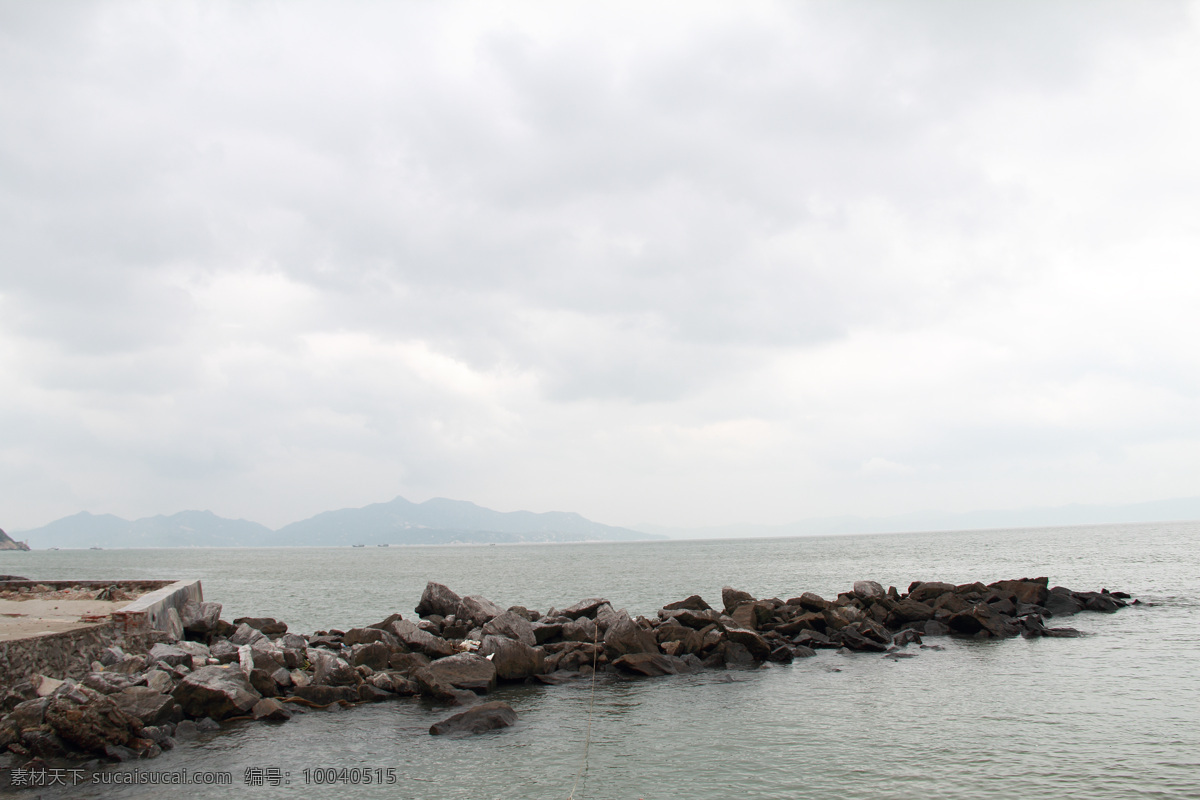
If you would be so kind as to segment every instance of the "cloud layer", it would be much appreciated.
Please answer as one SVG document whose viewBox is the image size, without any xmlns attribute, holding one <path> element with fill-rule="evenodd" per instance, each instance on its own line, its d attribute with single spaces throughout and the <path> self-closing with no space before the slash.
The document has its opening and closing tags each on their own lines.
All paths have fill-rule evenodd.
<svg viewBox="0 0 1200 800">
<path fill-rule="evenodd" d="M 857 3 L 645 4 L 15 3 L 0 4 L 0 427 L 0 481 L 7 489 L 4 528 L 30 527 L 82 509 L 130 517 L 200 507 L 277 526 L 319 511 L 406 496 L 466 498 L 499 509 L 570 509 L 612 524 L 779 523 L 810 516 L 1153 499 L 1197 493 L 1200 263 L 1200 101 L 1188 87 L 1200 68 L 1200 12 L 1187 3 Z"/>
</svg>

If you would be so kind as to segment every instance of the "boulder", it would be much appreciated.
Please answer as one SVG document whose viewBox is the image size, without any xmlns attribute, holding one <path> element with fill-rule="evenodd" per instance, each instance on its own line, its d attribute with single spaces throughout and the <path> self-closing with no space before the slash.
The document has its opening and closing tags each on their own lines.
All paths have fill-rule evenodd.
<svg viewBox="0 0 1200 800">
<path fill-rule="evenodd" d="M 357 670 L 342 659 L 334 655 L 316 650 L 310 659 L 313 665 L 313 684 L 336 686 L 355 686 L 360 682 Z"/>
<path fill-rule="evenodd" d="M 358 644 L 366 644 L 384 641 L 385 643 L 394 636 L 386 630 L 374 626 L 363 628 L 357 628 L 347 631 L 343 638 L 343 645 L 347 647 L 351 647 Z"/>
<path fill-rule="evenodd" d="M 233 634 L 228 637 L 230 643 L 237 646 L 248 645 L 267 641 L 267 637 L 258 629 L 245 622 L 241 622 Z"/>
<path fill-rule="evenodd" d="M 169 694 L 163 694 L 149 687 L 132 686 L 110 696 L 119 708 L 127 714 L 138 719 L 145 725 L 157 725 L 173 720 L 176 703 Z"/>
<path fill-rule="evenodd" d="M 951 616 L 947 621 L 948 626 L 953 632 L 965 635 L 982 635 L 1001 638 L 1019 635 L 1019 629 L 1009 621 L 994 611 L 988 603 L 977 603 L 967 610 Z"/>
<path fill-rule="evenodd" d="M 262 696 L 251 685 L 245 674 L 239 669 L 213 665 L 202 667 L 186 675 L 174 691 L 173 696 L 183 709 L 184 713 L 193 718 L 210 717 L 217 720 L 248 713 Z"/>
<path fill-rule="evenodd" d="M 1056 587 L 1049 591 L 1046 601 L 1041 604 L 1046 610 L 1047 614 L 1053 617 L 1058 616 L 1071 616 L 1084 609 L 1084 603 L 1075 598 L 1070 591 L 1061 587 Z"/>
<path fill-rule="evenodd" d="M 885 620 L 888 627 L 895 628 L 914 622 L 922 622 L 933 619 L 935 611 L 932 607 L 909 596 L 896 602 Z"/>
<path fill-rule="evenodd" d="M 221 603 L 203 601 L 186 603 L 181 609 L 181 619 L 185 635 L 194 639 L 207 640 L 216 628 L 219 621 L 222 608 Z"/>
<path fill-rule="evenodd" d="M 399 642 L 410 649 L 424 654 L 433 659 L 441 658 L 452 655 L 457 651 L 451 643 L 440 637 L 423 630 L 409 620 L 399 620 L 392 623 L 390 631 L 395 635 Z"/>
<path fill-rule="evenodd" d="M 581 617 L 562 625 L 561 636 L 565 641 L 590 642 L 598 641 L 600 637 L 598 626 L 594 620 L 586 617 Z"/>
<path fill-rule="evenodd" d="M 740 644 L 749 652 L 754 659 L 761 661 L 767 658 L 772 649 L 765 639 L 755 631 L 747 629 L 726 626 L 725 635 L 728 641 Z"/>
<path fill-rule="evenodd" d="M 376 641 L 354 648 L 351 659 L 354 666 L 365 665 L 376 671 L 387 669 L 389 665 L 393 649 L 381 641 Z"/>
<path fill-rule="evenodd" d="M 486 598 L 478 595 L 463 597 L 454 613 L 459 620 L 467 622 L 473 626 L 481 626 L 504 613 L 504 610 Z"/>
<path fill-rule="evenodd" d="M 955 585 L 941 582 L 915 582 L 909 587 L 908 598 L 920 602 L 925 602 L 949 592 L 955 592 L 957 588 Z"/>
<path fill-rule="evenodd" d="M 693 595 L 681 601 L 677 601 L 663 606 L 663 610 L 681 610 L 686 609 L 696 611 L 705 611 L 712 610 L 711 606 L 704 601 L 699 595 Z"/>
<path fill-rule="evenodd" d="M 415 610 L 418 616 L 424 617 L 434 615 L 445 617 L 455 613 L 462 599 L 458 595 L 442 584 L 432 582 L 428 582 L 423 592 L 420 600 Z"/>
<path fill-rule="evenodd" d="M 427 667 L 417 670 L 413 676 L 422 687 L 439 683 L 453 688 L 485 693 L 495 688 L 497 673 L 495 665 L 485 657 L 472 653 L 461 653 L 434 661 Z"/>
<path fill-rule="evenodd" d="M 535 644 L 540 645 L 561 637 L 563 632 L 564 627 L 563 623 L 549 623 L 535 622 L 530 625 L 535 637 Z"/>
<path fill-rule="evenodd" d="M 590 598 L 578 602 L 567 608 L 560 611 L 559 614 L 574 620 L 582 617 L 595 618 L 599 609 L 605 605 L 609 605 L 609 601 L 602 598 Z"/>
<path fill-rule="evenodd" d="M 714 610 L 700 611 L 688 609 L 683 609 L 671 613 L 670 618 L 684 626 L 699 630 L 720 621 L 721 615 Z"/>
<path fill-rule="evenodd" d="M 788 600 L 788 605 L 797 605 L 806 611 L 819 613 L 824 611 L 830 604 L 818 595 L 812 592 L 804 592 L 800 597 Z"/>
<path fill-rule="evenodd" d="M 1048 577 L 1040 577 L 1033 579 L 1025 578 L 1018 580 L 1003 580 L 990 584 L 988 588 L 1016 596 L 1017 602 L 1034 605 L 1043 605 L 1049 596 Z"/>
<path fill-rule="evenodd" d="M 627 613 L 621 612 L 609 626 L 604 636 L 603 643 L 605 653 L 611 661 L 623 655 L 635 653 L 659 653 L 658 644 L 653 634 L 645 630 L 630 618 Z"/>
<path fill-rule="evenodd" d="M 492 619 L 481 627 L 485 636 L 490 635 L 500 636 L 520 642 L 531 648 L 538 644 L 532 623 L 527 619 L 509 610 Z"/>
<path fill-rule="evenodd" d="M 862 580 L 854 582 L 852 592 L 861 599 L 871 599 L 884 597 L 887 594 L 881 584 L 875 581 L 867 580 Z"/>
<path fill-rule="evenodd" d="M 545 655 L 543 650 L 513 639 L 495 635 L 487 635 L 482 639 L 479 654 L 490 658 L 496 670 L 496 676 L 499 680 L 512 681 L 523 680 L 543 672 Z"/>
<path fill-rule="evenodd" d="M 152 665 L 160 663 L 170 667 L 184 665 L 190 668 L 193 666 L 193 658 L 192 654 L 175 645 L 159 643 L 152 646 L 147 658 L 147 664 Z"/>
<path fill-rule="evenodd" d="M 692 666 L 681 658 L 661 654 L 643 653 L 636 653 L 622 656 L 612 662 L 612 666 L 618 671 L 625 674 L 654 677 L 692 672 Z"/>
<path fill-rule="evenodd" d="M 280 702 L 272 698 L 265 698 L 258 701 L 251 710 L 251 714 L 255 720 L 280 721 L 285 721 L 291 719 L 292 713 Z"/>
<path fill-rule="evenodd" d="M 86 687 L 103 694 L 113 694 L 134 685 L 134 680 L 128 676 L 121 674 L 104 671 L 90 673 L 82 679 L 82 684 Z M 146 674 L 164 674 L 157 670 Z"/>
<path fill-rule="evenodd" d="M 452 716 L 431 726 L 430 735 L 469 734 L 477 734 L 496 729 L 510 726 L 517 720 L 517 714 L 509 705 L 503 702 L 496 701 L 481 704 Z"/>
<path fill-rule="evenodd" d="M 234 619 L 233 624 L 238 626 L 245 624 L 255 629 L 268 636 L 275 636 L 287 633 L 287 624 L 272 618 L 243 617 Z"/>
<path fill-rule="evenodd" d="M 45 710 L 45 721 L 63 741 L 87 752 L 102 754 L 109 745 L 128 746 L 140 736 L 143 724 L 140 720 L 122 711 L 111 697 L 83 689 L 77 689 L 72 692 L 56 695 L 50 698 Z"/>
<path fill-rule="evenodd" d="M 729 614 L 742 603 L 753 602 L 757 599 L 747 592 L 734 589 L 728 585 L 722 588 L 722 597 L 725 613 Z"/>
</svg>

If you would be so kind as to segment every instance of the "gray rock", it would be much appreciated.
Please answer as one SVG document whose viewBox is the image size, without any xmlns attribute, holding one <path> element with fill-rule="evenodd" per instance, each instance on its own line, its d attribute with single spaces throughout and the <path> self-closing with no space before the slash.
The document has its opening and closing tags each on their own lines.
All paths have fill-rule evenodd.
<svg viewBox="0 0 1200 800">
<path fill-rule="evenodd" d="M 590 642 L 598 641 L 600 638 L 598 626 L 591 618 L 581 617 L 570 622 L 561 625 L 561 636 L 565 641 Z"/>
<path fill-rule="evenodd" d="M 853 583 L 853 593 L 863 599 L 884 597 L 887 594 L 881 584 L 875 581 L 865 580 L 860 580 Z"/>
<path fill-rule="evenodd" d="M 267 637 L 261 631 L 243 621 L 237 628 L 232 636 L 229 637 L 229 642 L 236 646 L 248 645 L 252 645 L 258 642 L 263 642 L 267 641 Z"/>
<path fill-rule="evenodd" d="M 194 664 L 192 654 L 175 645 L 157 643 L 151 649 L 147 658 L 148 665 L 159 663 L 171 666 L 185 665 L 190 667 Z"/>
<path fill-rule="evenodd" d="M 581 617 L 595 618 L 599 609 L 603 606 L 609 604 L 608 600 L 601 598 L 590 598 L 578 602 L 569 607 L 558 612 L 562 616 L 575 620 Z"/>
<path fill-rule="evenodd" d="M 544 671 L 544 650 L 504 636 L 486 635 L 482 640 L 479 652 L 484 656 L 491 656 L 498 680 L 513 681 L 525 680 Z"/>
<path fill-rule="evenodd" d="M 481 704 L 452 716 L 431 726 L 430 735 L 467 734 L 475 734 L 510 726 L 517 720 L 517 713 L 506 703 L 495 701 Z"/>
<path fill-rule="evenodd" d="M 328 653 L 316 651 L 316 657 L 313 661 L 313 684 L 336 686 L 356 686 L 359 682 L 358 672 L 344 660 Z"/>
<path fill-rule="evenodd" d="M 391 630 L 399 642 L 410 649 L 424 654 L 434 659 L 446 657 L 454 654 L 457 650 L 451 643 L 420 628 L 410 620 L 399 620 L 392 623 Z"/>
<path fill-rule="evenodd" d="M 418 616 L 424 617 L 434 615 L 445 617 L 456 613 L 457 609 L 462 598 L 442 584 L 428 581 L 421 598 L 415 610 Z"/>
<path fill-rule="evenodd" d="M 485 636 L 490 635 L 500 636 L 520 642 L 531 648 L 538 644 L 532 623 L 523 617 L 511 611 L 507 611 L 492 619 L 482 626 L 482 630 Z"/>
<path fill-rule="evenodd" d="M 462 598 L 454 615 L 461 621 L 467 622 L 473 626 L 481 626 L 504 613 L 504 610 L 486 598 L 478 595 L 473 595 Z"/>
<path fill-rule="evenodd" d="M 660 654 L 644 653 L 638 653 L 621 656 L 613 662 L 612 666 L 619 671 L 626 674 L 647 676 L 651 677 L 694 672 L 692 665 L 680 658 Z"/>
<path fill-rule="evenodd" d="M 488 659 L 473 653 L 461 653 L 456 655 L 434 661 L 427 667 L 417 670 L 413 676 L 423 689 L 436 683 L 454 688 L 483 693 L 490 691 L 495 688 L 497 673 L 495 665 Z"/>
<path fill-rule="evenodd" d="M 175 700 L 168 694 L 163 694 L 149 687 L 133 686 L 110 696 L 118 707 L 126 713 L 141 720 L 145 725 L 155 725 L 172 720 L 175 706 Z"/>
<path fill-rule="evenodd" d="M 741 603 L 754 602 L 756 598 L 747 592 L 734 589 L 728 585 L 722 588 L 722 597 L 725 613 L 732 613 Z"/>
<path fill-rule="evenodd" d="M 213 666 L 202 667 L 185 676 L 173 693 L 174 699 L 182 706 L 184 713 L 191 717 L 210 717 L 216 720 L 248 713 L 261 696 L 251 685 L 241 669 Z"/>
<path fill-rule="evenodd" d="M 251 710 L 251 714 L 255 720 L 279 721 L 285 721 L 290 719 L 292 715 L 290 711 L 280 702 L 272 698 L 265 698 L 258 701 Z"/>
<path fill-rule="evenodd" d="M 649 653 L 656 654 L 660 652 L 654 635 L 637 624 L 626 613 L 621 613 L 609 626 L 604 636 L 603 641 L 604 650 L 610 661 L 624 655 L 636 653 Z"/>
<path fill-rule="evenodd" d="M 185 634 L 206 639 L 216 628 L 219 621 L 222 608 L 220 603 L 204 601 L 202 602 L 191 602 L 184 605 L 181 614 L 182 622 Z"/>
</svg>

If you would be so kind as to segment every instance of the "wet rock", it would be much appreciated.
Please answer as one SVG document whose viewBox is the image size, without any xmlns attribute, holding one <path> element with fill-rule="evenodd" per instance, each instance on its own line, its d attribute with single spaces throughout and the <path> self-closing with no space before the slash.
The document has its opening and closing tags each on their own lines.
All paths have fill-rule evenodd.
<svg viewBox="0 0 1200 800">
<path fill-rule="evenodd" d="M 899 632 L 893 637 L 892 642 L 896 647 L 903 647 L 913 643 L 917 644 L 921 644 L 922 640 L 920 635 L 915 630 L 907 629 Z"/>
<path fill-rule="evenodd" d="M 313 650 L 313 656 L 309 659 L 313 665 L 313 683 L 331 686 L 355 686 L 359 681 L 358 672 L 344 660 L 331 654 Z"/>
<path fill-rule="evenodd" d="M 626 614 L 622 611 L 609 626 L 603 638 L 604 652 L 611 661 L 623 655 L 635 653 L 650 653 L 655 654 L 659 652 L 657 642 L 653 634 L 645 630 L 635 622 Z"/>
<path fill-rule="evenodd" d="M 1049 598 L 1048 578 L 1043 577 L 1033 579 L 1025 578 L 1018 580 L 1003 580 L 990 584 L 988 588 L 1007 594 L 1015 595 L 1017 602 L 1034 605 L 1041 605 Z"/>
<path fill-rule="evenodd" d="M 491 635 L 505 637 L 522 643 L 531 648 L 538 644 L 535 632 L 531 622 L 511 611 L 507 611 L 502 614 L 490 620 L 481 627 L 485 636 Z"/>
<path fill-rule="evenodd" d="M 428 684 L 439 683 L 453 688 L 485 693 L 495 688 L 497 673 L 495 665 L 485 657 L 472 653 L 461 653 L 456 655 L 434 661 L 427 667 L 417 670 L 413 676 L 423 688 Z"/>
<path fill-rule="evenodd" d="M 517 720 L 517 713 L 506 703 L 495 701 L 481 704 L 434 724 L 430 729 L 430 735 L 475 734 L 510 726 Z"/>
<path fill-rule="evenodd" d="M 801 645 L 792 647 L 792 653 L 794 658 L 808 658 L 816 655 L 816 650 L 806 646 Z"/>
<path fill-rule="evenodd" d="M 428 582 L 423 592 L 420 600 L 415 610 L 419 617 L 438 615 L 444 617 L 455 614 L 462 598 L 447 587 L 441 584 L 433 582 Z"/>
<path fill-rule="evenodd" d="M 1053 638 L 1075 638 L 1083 635 L 1081 632 L 1073 628 L 1065 627 L 1060 627 L 1056 628 L 1046 628 L 1041 631 L 1042 636 Z"/>
<path fill-rule="evenodd" d="M 393 649 L 381 641 L 377 641 L 355 648 L 351 658 L 351 663 L 356 666 L 365 665 L 376 671 L 383 670 L 388 668 Z"/>
<path fill-rule="evenodd" d="M 625 674 L 653 677 L 693 672 L 693 667 L 683 659 L 667 655 L 650 653 L 637 653 L 621 656 L 612 662 L 612 667 L 618 671 Z"/>
<path fill-rule="evenodd" d="M 851 627 L 845 627 L 839 633 L 843 647 L 851 651 L 862 652 L 883 652 L 887 651 L 887 645 L 880 642 L 875 639 L 865 636 L 857 630 Z"/>
<path fill-rule="evenodd" d="M 50 702 L 50 698 L 36 698 L 18 703 L 10 713 L 7 719 L 20 731 L 39 727 L 43 724 L 45 711 Z"/>
<path fill-rule="evenodd" d="M 719 623 L 721 615 L 714 610 L 700 611 L 689 609 L 684 609 L 671 613 L 670 618 L 682 625 L 699 630 L 715 623 Z"/>
<path fill-rule="evenodd" d="M 758 662 L 746 647 L 738 642 L 726 641 L 721 643 L 715 655 L 718 661 L 726 668 L 752 668 L 757 666 Z"/>
<path fill-rule="evenodd" d="M 966 635 L 985 635 L 998 638 L 1010 637 L 1018 635 L 1019 629 L 993 610 L 988 603 L 977 603 L 966 611 L 954 615 L 947 620 L 948 627 L 955 633 Z"/>
<path fill-rule="evenodd" d="M 940 621 L 934 620 L 930 620 L 925 623 L 922 629 L 925 636 L 945 636 L 950 633 L 950 629 L 948 625 Z"/>
<path fill-rule="evenodd" d="M 130 687 L 110 696 L 117 706 L 125 713 L 140 720 L 145 725 L 157 725 L 175 719 L 176 703 L 170 695 L 161 693 L 149 687 L 135 686 Z"/>
<path fill-rule="evenodd" d="M 725 613 L 730 614 L 741 604 L 749 602 L 754 602 L 756 598 L 747 592 L 738 590 L 726 585 L 722 590 L 722 599 Z"/>
<path fill-rule="evenodd" d="M 368 682 L 364 682 L 358 686 L 358 702 L 381 702 L 394 699 L 395 695 Z"/>
<path fill-rule="evenodd" d="M 1073 596 L 1069 590 L 1061 587 L 1055 587 L 1049 591 L 1046 601 L 1042 604 L 1048 614 L 1053 617 L 1070 616 L 1084 610 L 1084 604 Z"/>
<path fill-rule="evenodd" d="M 561 638 L 567 641 L 588 642 L 598 641 L 600 637 L 599 629 L 594 620 L 586 617 L 581 617 L 562 625 Z"/>
<path fill-rule="evenodd" d="M 580 601 L 565 609 L 559 610 L 559 614 L 573 620 L 579 619 L 580 617 L 595 618 L 599 609 L 605 605 L 610 605 L 608 600 L 601 598 L 589 598 Z"/>
<path fill-rule="evenodd" d="M 407 620 L 400 620 L 392 623 L 391 630 L 400 643 L 412 650 L 423 653 L 431 658 L 436 659 L 452 655 L 456 652 L 456 648 L 449 642 L 442 638 L 419 628 L 416 624 Z"/>
<path fill-rule="evenodd" d="M 550 623 L 536 622 L 531 624 L 531 628 L 534 634 L 536 645 L 540 645 L 558 638 L 562 636 L 564 626 L 563 623 Z"/>
<path fill-rule="evenodd" d="M 272 698 L 264 698 L 255 703 L 251 710 L 251 714 L 255 720 L 278 721 L 287 721 L 292 717 L 292 713 L 280 702 Z"/>
<path fill-rule="evenodd" d="M 914 622 L 923 622 L 934 618 L 935 609 L 925 603 L 913 599 L 909 596 L 894 604 L 886 619 L 888 627 L 896 628 Z"/>
<path fill-rule="evenodd" d="M 486 635 L 482 640 L 479 653 L 485 657 L 490 656 L 498 679 L 508 681 L 523 680 L 543 672 L 544 651 L 514 639 L 495 635 Z"/>
<path fill-rule="evenodd" d="M 754 631 L 748 629 L 732 627 L 726 627 L 725 636 L 729 641 L 741 644 L 757 660 L 761 661 L 767 658 L 771 650 L 770 646 L 763 637 Z"/>
<path fill-rule="evenodd" d="M 488 599 L 478 595 L 463 597 L 454 613 L 458 619 L 467 622 L 473 626 L 481 626 L 504 613 L 502 609 Z"/>
<path fill-rule="evenodd" d="M 1077 600 L 1083 602 L 1085 610 L 1109 613 L 1114 612 L 1127 605 L 1112 594 L 1097 592 L 1081 592 L 1074 595 Z"/>
<path fill-rule="evenodd" d="M 279 686 L 272 673 L 262 669 L 252 669 L 248 677 L 251 685 L 257 692 L 265 698 L 270 698 L 278 696 L 279 692 Z"/>
<path fill-rule="evenodd" d="M 708 611 L 713 610 L 710 605 L 706 602 L 698 595 L 693 595 L 683 600 L 674 602 L 663 606 L 663 610 L 677 610 Z"/>
<path fill-rule="evenodd" d="M 261 696 L 250 684 L 244 673 L 239 669 L 215 666 L 202 667 L 185 676 L 172 695 L 189 717 L 208 717 L 219 719 L 248 713 Z"/>
<path fill-rule="evenodd" d="M 411 673 L 416 670 L 429 665 L 431 661 L 428 657 L 420 653 L 393 653 L 389 660 L 389 668 L 407 674 Z"/>
<path fill-rule="evenodd" d="M 909 587 L 908 598 L 917 602 L 927 602 L 944 594 L 955 592 L 957 587 L 952 584 L 933 581 L 935 582 L 915 582 Z"/>
</svg>

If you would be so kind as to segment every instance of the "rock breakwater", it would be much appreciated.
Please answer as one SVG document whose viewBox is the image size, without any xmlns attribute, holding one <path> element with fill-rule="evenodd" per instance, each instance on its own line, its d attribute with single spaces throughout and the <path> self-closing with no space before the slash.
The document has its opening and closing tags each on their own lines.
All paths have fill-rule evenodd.
<svg viewBox="0 0 1200 800">
<path fill-rule="evenodd" d="M 662 676 L 708 669 L 756 668 L 766 662 L 787 663 L 828 650 L 899 657 L 929 636 L 982 638 L 1079 636 L 1077 629 L 1057 626 L 1060 620 L 1084 611 L 1113 612 L 1130 603 L 1122 592 L 1080 592 L 1048 585 L 1046 577 L 960 585 L 915 581 L 903 592 L 864 580 L 830 600 L 809 592 L 787 599 L 762 599 L 727 586 L 715 608 L 698 595 L 664 605 L 654 617 L 633 616 L 600 597 L 543 613 L 516 605 L 505 610 L 481 595 L 460 596 L 442 584 L 428 583 L 412 620 L 397 613 L 371 626 L 298 635 L 273 618 L 221 619 L 221 605 L 213 602 L 190 603 L 182 609 L 183 639 L 158 642 L 141 654 L 110 646 L 81 681 L 41 676 L 4 689 L 0 701 L 0 746 L 19 760 L 121 761 L 154 757 L 183 739 L 238 719 L 281 722 L 312 708 L 414 698 L 440 705 L 470 706 L 501 684 L 517 682 L 563 683 L 603 672 L 628 678 Z M 481 731 L 513 723 L 513 710 L 490 705 L 434 726 L 436 733 Z"/>
</svg>

